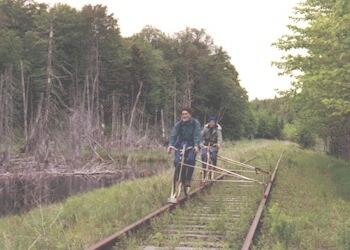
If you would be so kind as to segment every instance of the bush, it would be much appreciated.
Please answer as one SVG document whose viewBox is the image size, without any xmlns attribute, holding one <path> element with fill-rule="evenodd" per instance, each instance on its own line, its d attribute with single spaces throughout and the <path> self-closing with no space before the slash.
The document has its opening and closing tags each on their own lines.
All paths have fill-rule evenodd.
<svg viewBox="0 0 350 250">
<path fill-rule="evenodd" d="M 304 148 L 311 148 L 315 146 L 316 144 L 316 140 L 315 136 L 308 130 L 303 128 L 299 130 L 297 136 L 297 143 L 301 145 Z"/>
<path fill-rule="evenodd" d="M 294 124 L 286 123 L 284 126 L 282 134 L 283 134 L 283 139 L 289 140 L 290 141 L 297 142 L 298 134 L 298 130 L 296 126 Z"/>
<path fill-rule="evenodd" d="M 282 135 L 282 131 L 284 124 L 283 120 L 276 115 L 268 112 L 264 110 L 259 110 L 261 111 L 256 111 L 254 114 L 257 121 L 257 127 L 255 135 L 258 138 L 277 139 L 281 139 Z"/>
</svg>

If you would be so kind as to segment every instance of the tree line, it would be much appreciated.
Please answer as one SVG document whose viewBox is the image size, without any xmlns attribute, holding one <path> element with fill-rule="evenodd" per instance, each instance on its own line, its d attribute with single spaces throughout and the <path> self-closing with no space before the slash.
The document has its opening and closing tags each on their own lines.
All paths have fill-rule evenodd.
<svg viewBox="0 0 350 250">
<path fill-rule="evenodd" d="M 178 118 L 179 109 L 183 106 L 193 107 L 194 115 L 204 124 L 207 115 L 217 115 L 224 127 L 226 139 L 236 139 L 251 134 L 254 126 L 246 91 L 240 85 L 237 72 L 224 48 L 215 45 L 213 39 L 202 29 L 188 28 L 172 35 L 168 35 L 153 27 L 147 26 L 138 33 L 130 37 L 122 37 L 117 19 L 102 5 L 86 5 L 80 11 L 65 4 L 58 4 L 50 8 L 47 4 L 26 0 L 0 0 L 0 132 L 1 150 L 8 158 L 14 144 L 19 146 L 21 152 L 36 152 L 41 159 L 46 159 L 54 152 L 61 152 L 79 158 L 84 146 L 93 142 L 104 145 L 108 142 L 110 146 L 153 144 L 157 138 L 165 138 L 170 128 Z"/>
<path fill-rule="evenodd" d="M 296 116 L 296 123 L 307 141 L 312 142 L 312 138 L 316 136 L 322 139 L 328 152 L 346 159 L 350 159 L 350 2 L 346 0 L 306 0 L 296 6 L 294 15 L 289 26 L 290 34 L 282 37 L 276 42 L 276 46 L 285 52 L 285 56 L 276 64 L 283 74 L 294 76 L 293 88 L 283 94 L 288 98 Z"/>
</svg>

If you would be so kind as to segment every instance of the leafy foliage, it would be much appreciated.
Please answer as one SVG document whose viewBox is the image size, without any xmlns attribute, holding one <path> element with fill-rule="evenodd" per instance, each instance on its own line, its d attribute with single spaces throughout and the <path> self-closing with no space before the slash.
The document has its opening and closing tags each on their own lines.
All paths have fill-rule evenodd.
<svg viewBox="0 0 350 250">
<path fill-rule="evenodd" d="M 251 109 L 252 109 L 256 124 L 255 137 L 259 138 L 276 139 L 282 139 L 283 135 L 284 119 L 288 119 L 289 114 L 285 112 L 283 108 L 285 103 L 283 99 L 276 98 L 276 99 L 259 100 L 255 100 L 250 103 Z"/>
<path fill-rule="evenodd" d="M 282 73 L 295 76 L 294 88 L 286 95 L 293 98 L 298 119 L 306 130 L 311 130 L 319 135 L 328 146 L 330 153 L 350 159 L 350 143 L 349 139 L 350 117 L 350 87 L 349 82 L 350 65 L 349 61 L 350 57 L 350 6 L 349 1 L 343 0 L 324 1 L 320 0 L 307 0 L 296 7 L 295 15 L 292 19 L 293 23 L 289 27 L 292 35 L 285 35 L 275 45 L 286 53 L 281 62 L 276 63 Z"/>
</svg>

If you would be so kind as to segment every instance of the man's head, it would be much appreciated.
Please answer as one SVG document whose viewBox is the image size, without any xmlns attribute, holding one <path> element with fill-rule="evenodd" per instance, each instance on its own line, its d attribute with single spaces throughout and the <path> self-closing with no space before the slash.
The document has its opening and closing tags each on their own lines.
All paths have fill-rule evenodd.
<svg viewBox="0 0 350 250">
<path fill-rule="evenodd" d="M 209 116 L 208 119 L 208 126 L 211 128 L 216 126 L 217 118 L 214 116 Z"/>
<path fill-rule="evenodd" d="M 192 116 L 192 112 L 190 108 L 182 108 L 181 111 L 181 119 L 184 123 L 185 122 L 190 120 Z"/>
</svg>

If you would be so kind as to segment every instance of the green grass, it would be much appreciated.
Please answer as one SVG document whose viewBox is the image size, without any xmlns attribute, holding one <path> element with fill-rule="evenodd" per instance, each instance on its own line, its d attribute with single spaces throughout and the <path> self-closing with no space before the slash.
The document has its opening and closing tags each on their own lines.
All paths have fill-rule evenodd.
<svg viewBox="0 0 350 250">
<path fill-rule="evenodd" d="M 288 150 L 284 158 L 282 166 L 279 171 L 277 181 L 273 190 L 269 208 L 265 214 L 261 230 L 261 233 L 256 242 L 254 249 L 350 249 L 350 166 L 349 162 L 342 161 L 326 155 L 316 152 L 303 150 L 293 147 Z"/>
</svg>

